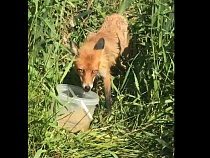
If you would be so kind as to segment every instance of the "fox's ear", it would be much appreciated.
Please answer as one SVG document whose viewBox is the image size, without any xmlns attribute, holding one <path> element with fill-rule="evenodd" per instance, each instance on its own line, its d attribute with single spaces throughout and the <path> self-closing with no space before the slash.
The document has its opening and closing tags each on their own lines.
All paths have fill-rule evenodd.
<svg viewBox="0 0 210 158">
<path fill-rule="evenodd" d="M 99 50 L 104 49 L 105 42 L 104 38 L 100 38 L 94 47 L 94 50 Z"/>
<path fill-rule="evenodd" d="M 79 45 L 75 44 L 72 40 L 70 44 L 71 46 L 70 45 L 70 50 L 74 55 L 78 56 L 79 55 L 78 50 L 78 46 Z"/>
</svg>

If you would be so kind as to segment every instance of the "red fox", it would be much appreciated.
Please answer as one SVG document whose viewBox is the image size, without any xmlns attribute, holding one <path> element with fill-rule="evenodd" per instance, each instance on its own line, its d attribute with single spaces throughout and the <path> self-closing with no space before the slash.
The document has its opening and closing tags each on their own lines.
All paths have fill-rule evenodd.
<svg viewBox="0 0 210 158">
<path fill-rule="evenodd" d="M 129 41 L 128 24 L 126 20 L 122 15 L 118 14 L 113 14 L 106 17 L 104 22 L 99 30 L 95 33 L 90 33 L 87 38 L 84 44 L 79 48 L 72 42 L 71 45 L 71 49 L 74 54 L 76 54 L 75 64 L 77 69 L 77 73 L 78 73 L 82 82 L 82 86 L 85 91 L 89 91 L 93 87 L 93 83 L 96 76 L 99 75 L 103 77 L 105 90 L 105 104 L 108 109 L 111 109 L 111 81 L 110 76 L 111 78 L 110 70 L 111 66 L 116 65 L 116 59 L 123 53 L 124 49 L 128 47 Z"/>
</svg>

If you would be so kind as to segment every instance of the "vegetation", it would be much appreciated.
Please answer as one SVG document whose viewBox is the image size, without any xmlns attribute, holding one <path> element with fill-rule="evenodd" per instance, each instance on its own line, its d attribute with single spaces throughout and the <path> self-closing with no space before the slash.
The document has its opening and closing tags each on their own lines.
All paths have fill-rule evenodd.
<svg viewBox="0 0 210 158">
<path fill-rule="evenodd" d="M 118 158 L 116 157 L 167 158 L 174 157 L 174 0 L 99 0 L 89 0 L 85 1 L 81 0 L 47 0 L 43 1 L 39 0 L 29 0 L 28 3 L 28 157 L 42 158 L 55 157 L 111 157 Z M 96 107 L 93 120 L 89 131 L 76 134 L 58 127 L 53 115 L 48 112 L 53 104 L 59 104 L 56 99 L 56 85 L 60 83 L 64 83 L 80 85 L 80 81 L 74 71 L 73 62 L 74 57 L 70 51 L 69 45 L 69 41 L 72 40 L 77 43 L 83 43 L 88 33 L 98 29 L 107 15 L 118 12 L 122 13 L 128 19 L 131 38 L 130 44 L 131 48 L 131 54 L 126 70 L 112 76 L 112 93 L 113 107 L 110 115 L 108 115 L 104 103 L 104 92 L 102 91 L 103 85 L 99 84 L 97 90 L 100 96 L 100 103 Z"/>
</svg>

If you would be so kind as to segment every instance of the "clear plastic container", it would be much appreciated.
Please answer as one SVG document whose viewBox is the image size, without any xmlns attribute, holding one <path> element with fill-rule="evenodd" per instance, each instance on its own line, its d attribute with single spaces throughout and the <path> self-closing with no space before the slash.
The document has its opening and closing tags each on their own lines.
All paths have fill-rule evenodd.
<svg viewBox="0 0 210 158">
<path fill-rule="evenodd" d="M 79 130 L 85 131 L 89 129 L 90 122 L 92 121 L 92 116 L 94 112 L 95 108 L 95 107 L 99 102 L 99 96 L 95 93 L 91 91 L 87 92 L 86 92 L 80 87 L 72 85 L 64 84 L 59 84 L 58 86 L 57 84 L 58 97 L 63 105 L 65 106 L 58 108 L 58 115 L 60 115 L 60 116 L 58 120 L 58 126 L 70 129 L 72 132 L 76 132 L 81 131 Z M 74 95 L 71 95 L 73 91 Z"/>
</svg>

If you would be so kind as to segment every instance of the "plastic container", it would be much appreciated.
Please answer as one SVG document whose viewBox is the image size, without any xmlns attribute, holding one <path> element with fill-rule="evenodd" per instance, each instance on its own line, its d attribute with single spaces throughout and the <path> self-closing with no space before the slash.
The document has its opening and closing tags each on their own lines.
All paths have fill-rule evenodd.
<svg viewBox="0 0 210 158">
<path fill-rule="evenodd" d="M 87 92 L 86 92 L 80 87 L 72 85 L 64 84 L 59 84 L 58 86 L 57 84 L 58 97 L 63 105 L 65 105 L 59 108 L 58 109 L 58 115 L 60 115 L 59 119 L 58 120 L 58 126 L 70 129 L 72 132 L 76 132 L 81 131 L 79 130 L 85 131 L 89 129 L 90 123 L 92 120 L 92 116 L 94 112 L 95 108 L 95 107 L 99 102 L 99 96 L 95 93 L 91 91 Z"/>
</svg>

